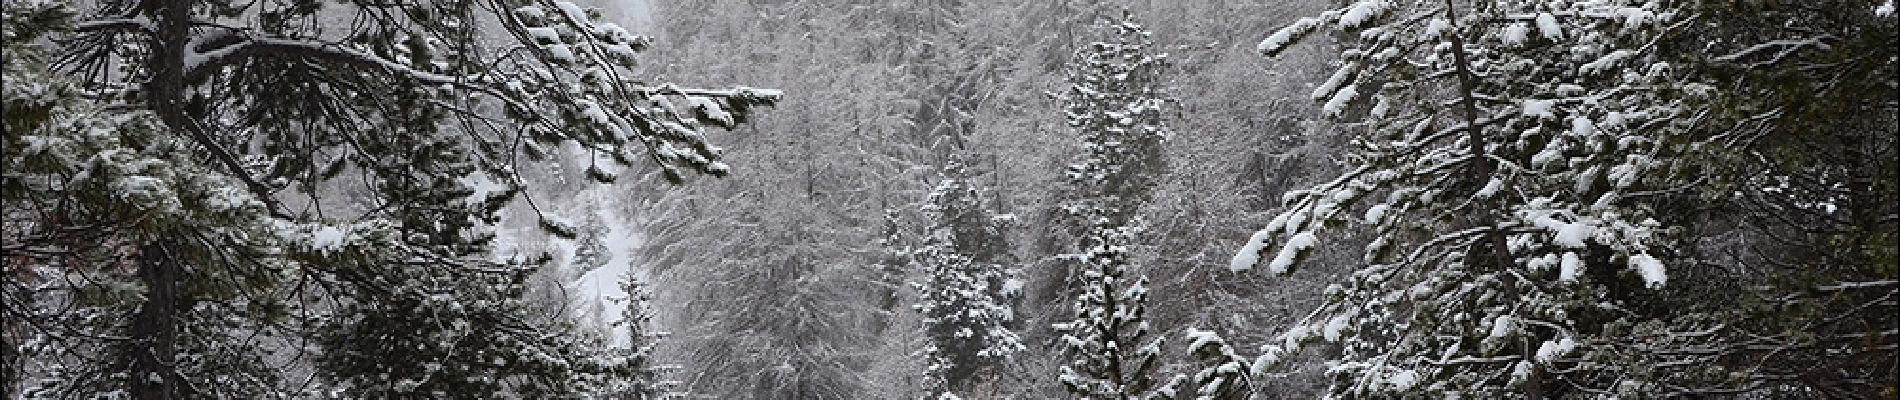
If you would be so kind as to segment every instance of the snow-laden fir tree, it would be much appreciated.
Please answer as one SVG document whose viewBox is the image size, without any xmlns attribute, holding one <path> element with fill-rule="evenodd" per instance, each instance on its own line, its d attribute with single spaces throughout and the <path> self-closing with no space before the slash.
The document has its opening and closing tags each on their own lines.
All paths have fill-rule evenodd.
<svg viewBox="0 0 1900 400">
<path fill-rule="evenodd" d="M 941 181 L 929 195 L 923 208 L 924 217 L 929 221 L 920 244 L 909 251 L 912 264 L 923 273 L 922 279 L 912 285 L 918 293 L 916 308 L 922 315 L 924 330 L 930 342 L 925 349 L 927 383 L 933 393 L 967 393 L 970 384 L 981 379 L 1024 346 L 1010 325 L 1015 317 L 1008 298 L 1011 286 L 1020 287 L 1006 263 L 1007 247 L 1004 229 L 1009 220 L 1007 216 L 991 212 L 969 179 L 969 175 L 961 161 L 954 158 L 944 167 Z"/>
<path fill-rule="evenodd" d="M 0 72 L 4 72 L 4 160 L 0 185 L 0 256 L 4 262 L 4 304 L 0 304 L 0 352 L 4 352 L 0 389 L 19 398 L 73 398 L 112 395 L 168 396 L 181 392 L 181 384 L 206 397 L 269 397 L 284 380 L 258 347 L 270 337 L 290 333 L 279 324 L 291 319 L 289 299 L 282 297 L 283 265 L 267 253 L 277 233 L 257 203 L 244 199 L 242 186 L 189 157 L 189 144 L 168 133 L 150 112 L 109 108 L 91 100 L 80 82 L 50 71 L 51 39 L 70 30 L 73 11 L 62 1 L 7 0 L 0 11 L 4 40 L 0 55 Z M 165 271 L 220 284 L 145 285 L 140 281 Z M 177 300 L 156 307 L 152 299 Z M 181 263 L 194 269 L 178 272 Z"/>
<path fill-rule="evenodd" d="M 520 286 L 534 260 L 495 261 L 487 253 L 497 211 L 521 191 L 517 162 L 547 155 L 547 145 L 574 142 L 603 159 L 628 164 L 651 159 L 668 179 L 678 181 L 681 167 L 718 176 L 727 169 L 701 127 L 741 124 L 751 107 L 775 102 L 777 92 L 763 89 L 690 89 L 632 79 L 633 56 L 648 42 L 569 2 L 512 0 L 352 2 L 128 1 L 96 1 L 67 34 L 56 28 L 67 13 L 59 2 L 8 2 L 8 100 L 7 127 L 6 215 L 8 228 L 4 257 L 9 260 L 8 331 L 35 338 L 29 351 L 37 364 L 8 372 L 9 378 L 32 379 L 43 396 L 78 397 L 125 392 L 141 397 L 424 396 L 580 396 L 627 370 L 624 363 L 597 356 L 569 325 L 534 314 Z M 15 45 L 36 45 L 41 32 L 58 33 L 54 68 L 77 76 L 77 86 L 39 65 L 15 64 Z M 260 361 L 281 351 L 312 368 L 265 367 Z M 551 220 L 544 225 L 556 234 L 573 235 L 569 225 Z M 589 176 L 608 182 L 614 175 L 597 170 Z"/>
<path fill-rule="evenodd" d="M 1162 110 L 1167 101 L 1162 89 L 1166 55 L 1152 52 L 1152 35 L 1126 12 L 1121 18 L 1102 21 L 1108 39 L 1078 50 L 1071 66 L 1070 87 L 1062 94 L 1069 125 L 1077 131 L 1086 151 L 1081 161 L 1067 168 L 1070 199 L 1062 208 L 1079 228 L 1079 252 L 1063 256 L 1076 262 L 1074 316 L 1069 322 L 1054 324 L 1072 361 L 1061 369 L 1060 381 L 1074 394 L 1088 398 L 1111 399 L 1171 398 L 1186 376 L 1157 380 L 1158 359 L 1164 340 L 1146 321 L 1147 281 L 1132 264 L 1139 230 L 1136 212 L 1148 198 L 1155 179 L 1165 168 L 1161 145 L 1168 134 Z"/>
<path fill-rule="evenodd" d="M 1154 186 L 1167 167 L 1162 145 L 1169 132 L 1164 122 L 1164 107 L 1171 101 L 1164 91 L 1164 74 L 1168 65 L 1166 53 L 1153 52 L 1152 34 L 1125 13 L 1121 19 L 1105 19 L 1102 24 L 1108 40 L 1088 44 L 1076 51 L 1070 67 L 1067 90 L 1054 94 L 1061 99 L 1067 124 L 1076 131 L 1085 151 L 1081 160 L 1067 167 L 1068 199 L 1061 207 L 1081 228 L 1093 225 L 1100 219 L 1112 226 L 1128 225 L 1138 209 L 1150 198 Z"/>
<path fill-rule="evenodd" d="M 1286 274 L 1320 242 L 1321 229 L 1346 224 L 1366 225 L 1376 234 L 1364 253 L 1364 265 L 1325 291 L 1324 304 L 1283 335 L 1281 343 L 1265 345 L 1254 367 L 1267 368 L 1311 340 L 1339 344 L 1342 354 L 1329 370 L 1333 396 L 1548 396 L 1587 390 L 1633 390 L 1654 383 L 1609 374 L 1610 387 L 1585 387 L 1567 382 L 1605 375 L 1590 358 L 1610 343 L 1656 328 L 1628 310 L 1630 299 L 1653 295 L 1670 284 L 1666 266 L 1682 246 L 1657 203 L 1695 182 L 1680 172 L 1685 154 L 1695 151 L 1691 129 L 1701 117 L 1697 106 L 1714 88 L 1691 81 L 1658 54 L 1656 43 L 1695 19 L 1676 1 L 1435 1 L 1359 0 L 1279 29 L 1259 44 L 1270 57 L 1314 31 L 1337 31 L 1344 42 L 1338 70 L 1311 92 L 1324 113 L 1363 128 L 1344 157 L 1350 170 L 1313 188 L 1284 194 L 1285 209 L 1251 239 L 1231 261 L 1234 271 L 1264 265 L 1270 273 Z"/>
<path fill-rule="evenodd" d="M 1074 302 L 1075 316 L 1070 322 L 1055 324 L 1055 329 L 1062 333 L 1061 342 L 1072 357 L 1069 365 L 1062 367 L 1059 380 L 1072 392 L 1085 398 L 1108 399 L 1140 399 L 1171 398 L 1186 378 L 1181 374 L 1163 381 L 1156 378 L 1159 357 L 1166 338 L 1153 331 L 1146 319 L 1147 277 L 1135 275 L 1130 260 L 1138 228 L 1126 226 L 1111 227 L 1097 225 L 1084 240 L 1092 245 L 1079 254 L 1067 255 L 1081 263 L 1078 293 Z"/>
</svg>

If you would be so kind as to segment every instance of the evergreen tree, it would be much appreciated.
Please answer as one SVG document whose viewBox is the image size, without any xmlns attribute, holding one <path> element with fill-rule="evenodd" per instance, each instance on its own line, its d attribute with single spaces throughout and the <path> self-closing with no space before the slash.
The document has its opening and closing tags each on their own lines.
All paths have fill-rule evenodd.
<svg viewBox="0 0 1900 400">
<path fill-rule="evenodd" d="M 1130 227 L 1112 227 L 1096 226 L 1086 240 L 1094 245 L 1071 257 L 1083 263 L 1079 280 L 1082 286 L 1074 304 L 1076 316 L 1071 322 L 1058 324 L 1055 328 L 1063 334 L 1062 343 L 1075 359 L 1063 368 L 1060 380 L 1071 392 L 1087 398 L 1124 399 L 1170 398 L 1187 377 L 1178 375 L 1165 382 L 1156 382 L 1154 375 L 1165 338 L 1156 334 L 1145 320 L 1148 285 L 1146 277 L 1131 276 L 1129 255 L 1137 229 Z"/>
<path fill-rule="evenodd" d="M 69 13 L 51 2 L 8 2 L 6 219 L 32 229 L 6 232 L 8 338 L 38 337 L 20 350 L 41 364 L 6 370 L 10 379 L 34 379 L 38 395 L 65 397 L 126 393 L 142 398 L 285 396 L 303 388 L 304 379 L 263 361 L 292 351 L 290 362 L 315 362 L 316 391 L 345 396 L 573 396 L 589 394 L 634 369 L 626 360 L 600 357 L 571 324 L 538 318 L 521 285 L 541 259 L 492 260 L 488 229 L 523 186 L 518 154 L 537 160 L 554 143 L 569 142 L 624 165 L 648 158 L 669 181 L 680 181 L 680 167 L 719 176 L 728 170 L 701 127 L 744 123 L 752 107 L 776 102 L 778 92 L 761 89 L 692 89 L 631 79 L 634 57 L 648 42 L 569 2 L 524 0 L 355 2 L 121 1 L 100 1 L 61 41 L 52 65 L 81 79 L 46 74 L 35 42 Z M 573 226 L 545 217 L 543 226 L 557 235 L 574 236 Z M 347 29 L 331 29 L 339 16 L 355 21 Z M 610 182 L 615 176 L 596 169 L 588 176 Z M 15 47 L 36 54 L 15 59 Z"/>
<path fill-rule="evenodd" d="M 931 342 L 926 348 L 927 378 L 936 393 L 964 392 L 970 383 L 1024 347 L 1010 325 L 1015 316 L 1007 298 L 1012 285 L 1019 288 L 1022 283 L 1013 277 L 1001 258 L 1005 254 L 1003 228 L 1008 218 L 988 212 L 979 193 L 970 183 L 962 162 L 954 159 L 945 166 L 942 180 L 928 197 L 923 213 L 932 225 L 927 227 L 921 245 L 909 252 L 913 263 L 925 276 L 912 286 L 919 292 L 916 308 L 923 316 L 924 329 Z"/>
<path fill-rule="evenodd" d="M 0 215 L 6 228 L 0 238 L 0 257 L 4 262 L 4 375 L 7 392 L 26 397 L 84 397 L 113 394 L 171 398 L 187 393 L 213 397 L 262 397 L 277 391 L 282 380 L 261 345 L 289 332 L 282 324 L 291 318 L 281 286 L 287 269 L 270 248 L 285 243 L 258 203 L 244 196 L 242 186 L 191 158 L 188 144 L 169 133 L 151 112 L 108 107 L 89 100 L 93 93 L 74 80 L 51 71 L 47 64 L 57 52 L 45 46 L 70 29 L 73 13 L 65 2 L 9 0 L 4 5 L 4 145 L 4 177 L 0 177 Z M 156 286 L 147 279 L 163 274 L 189 279 Z"/>
<path fill-rule="evenodd" d="M 1167 167 L 1161 143 L 1169 134 L 1164 122 L 1163 107 L 1170 101 L 1163 92 L 1162 81 L 1167 55 L 1151 53 L 1153 41 L 1149 32 L 1125 13 L 1123 17 L 1105 23 L 1109 41 L 1090 43 L 1076 53 L 1069 76 L 1070 87 L 1059 95 L 1064 102 L 1064 110 L 1068 125 L 1078 133 L 1084 148 L 1083 160 L 1068 166 L 1066 173 L 1070 199 L 1062 208 L 1082 227 L 1103 223 L 1113 226 L 1129 225 L 1136 212 L 1151 196 L 1154 185 Z"/>
<path fill-rule="evenodd" d="M 1691 256 L 1724 267 L 1703 269 L 1682 282 L 1696 285 L 1693 291 L 1655 306 L 1668 309 L 1671 324 L 1694 335 L 1662 335 L 1646 343 L 1619 343 L 1615 353 L 1641 368 L 1644 379 L 1670 383 L 1645 388 L 1661 395 L 1748 392 L 1775 398 L 1873 398 L 1900 393 L 1900 359 L 1896 355 L 1900 311 L 1891 300 L 1900 296 L 1900 238 L 1896 238 L 1896 204 L 1900 204 L 1900 122 L 1899 27 L 1890 1 L 1833 1 L 1817 3 L 1777 2 L 1715 2 L 1698 4 L 1695 10 L 1707 20 L 1685 35 L 1663 42 L 1664 51 L 1689 55 L 1684 67 L 1725 85 L 1698 130 L 1711 139 L 1705 146 L 1718 152 L 1700 161 L 1698 196 L 1672 205 L 1671 212 L 1704 218 L 1691 232 L 1698 242 Z"/>
<path fill-rule="evenodd" d="M 1154 333 L 1146 320 L 1147 278 L 1132 270 L 1138 222 L 1133 216 L 1148 197 L 1155 179 L 1166 168 L 1161 157 L 1161 142 L 1167 135 L 1161 110 L 1166 101 L 1161 91 L 1165 54 L 1150 54 L 1151 35 L 1126 12 L 1120 19 L 1103 21 L 1110 40 L 1092 43 L 1077 51 L 1070 79 L 1071 86 L 1064 94 L 1069 125 L 1079 133 L 1086 151 L 1081 162 L 1069 166 L 1068 177 L 1073 199 L 1062 208 L 1081 228 L 1079 253 L 1064 255 L 1079 264 L 1073 320 L 1055 326 L 1063 335 L 1061 341 L 1074 358 L 1062 371 L 1061 381 L 1072 393 L 1089 398 L 1119 399 L 1172 397 L 1186 376 L 1177 376 L 1165 382 L 1156 382 L 1154 375 L 1164 338 Z"/>
<path fill-rule="evenodd" d="M 1672 327 L 1642 307 L 1674 285 L 1665 264 L 1679 260 L 1687 246 L 1680 228 L 1686 221 L 1661 209 L 1689 188 L 1698 139 L 1692 132 L 1715 89 L 1665 59 L 1653 43 L 1681 32 L 1694 17 L 1681 2 L 1363 1 L 1300 20 L 1267 36 L 1258 48 L 1272 56 L 1303 36 L 1326 28 L 1345 34 L 1340 68 L 1311 93 L 1326 114 L 1363 128 L 1345 157 L 1351 170 L 1314 188 L 1286 193 L 1284 210 L 1236 254 L 1230 267 L 1242 271 L 1263 263 L 1271 273 L 1286 274 L 1319 243 L 1319 230 L 1346 223 L 1366 224 L 1377 235 L 1364 251 L 1364 264 L 1325 292 L 1324 304 L 1262 352 L 1254 368 L 1268 368 L 1308 341 L 1321 339 L 1340 345 L 1342 357 L 1330 370 L 1333 396 L 1554 396 L 1583 391 L 1611 393 L 1649 385 L 1613 371 L 1634 365 L 1598 362 L 1631 336 L 1666 336 Z M 1605 375 L 1621 380 L 1602 388 L 1575 385 Z"/>
<path fill-rule="evenodd" d="M 572 241 L 575 247 L 567 263 L 566 278 L 573 279 L 600 268 L 612 261 L 612 257 L 606 241 L 609 229 L 598 212 L 594 212 L 593 208 L 598 206 L 588 205 L 588 210 L 578 226 L 576 238 Z"/>
</svg>

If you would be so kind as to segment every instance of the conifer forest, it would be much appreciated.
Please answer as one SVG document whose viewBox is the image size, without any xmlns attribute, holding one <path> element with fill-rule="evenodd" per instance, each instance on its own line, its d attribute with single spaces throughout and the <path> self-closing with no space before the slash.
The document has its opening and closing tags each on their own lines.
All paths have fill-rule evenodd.
<svg viewBox="0 0 1900 400">
<path fill-rule="evenodd" d="M 0 176 L 0 399 L 1900 399 L 1900 16 L 1894 0 L 2 0 L 4 84 Z"/>
</svg>

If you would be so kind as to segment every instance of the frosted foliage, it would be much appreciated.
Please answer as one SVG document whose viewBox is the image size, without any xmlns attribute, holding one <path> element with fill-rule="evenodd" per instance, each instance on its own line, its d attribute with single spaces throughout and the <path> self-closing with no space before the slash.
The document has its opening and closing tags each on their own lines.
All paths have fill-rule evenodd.
<svg viewBox="0 0 1900 400">
<path fill-rule="evenodd" d="M 1129 276 L 1128 251 L 1136 229 L 1099 227 L 1093 231 L 1091 241 L 1095 244 L 1080 254 L 1070 255 L 1084 263 L 1080 279 L 1083 286 L 1073 305 L 1077 315 L 1069 322 L 1056 325 L 1065 348 L 1074 355 L 1070 365 L 1063 367 L 1060 381 L 1073 392 L 1092 398 L 1150 398 L 1158 396 L 1160 391 L 1172 391 L 1179 383 L 1179 379 L 1157 384 L 1150 375 L 1165 339 L 1154 334 L 1146 320 L 1147 278 Z"/>
<path fill-rule="evenodd" d="M 1261 252 L 1264 246 L 1267 245 L 1267 240 L 1272 236 L 1272 232 L 1266 230 L 1262 230 L 1253 234 L 1249 240 L 1242 248 L 1230 261 L 1229 268 L 1232 271 L 1243 271 L 1252 269 L 1258 263 Z"/>
<path fill-rule="evenodd" d="M 1138 221 L 1131 217 L 1144 202 L 1163 165 L 1160 146 L 1168 131 L 1163 121 L 1162 105 L 1167 104 L 1160 85 L 1166 55 L 1151 52 L 1152 35 L 1125 13 L 1121 19 L 1103 21 L 1108 40 L 1092 43 L 1078 50 L 1071 65 L 1070 88 L 1063 94 L 1069 125 L 1077 132 L 1086 151 L 1081 161 L 1069 168 L 1069 184 L 1077 196 L 1062 207 L 1064 212 L 1081 226 L 1079 251 L 1062 257 L 1078 264 L 1072 320 L 1054 325 L 1071 360 L 1061 368 L 1059 380 L 1071 393 L 1088 398 L 1172 398 L 1186 377 L 1181 375 L 1160 383 L 1154 376 L 1164 339 L 1151 330 L 1146 314 L 1149 288 L 1146 277 L 1136 275 L 1130 262 L 1137 245 Z"/>
<path fill-rule="evenodd" d="M 919 293 L 915 307 L 923 317 L 924 328 L 931 341 L 925 352 L 928 364 L 925 377 L 933 390 L 946 394 L 960 389 L 979 372 L 992 369 L 1026 347 L 1008 325 L 1014 318 L 1007 296 L 1009 282 L 1014 280 L 1006 267 L 996 262 L 995 246 L 1001 246 L 1002 220 L 989 215 L 977 190 L 967 181 L 961 162 L 952 161 L 945 167 L 944 178 L 930 194 L 923 211 L 930 224 L 921 243 L 907 253 L 912 267 L 923 271 L 923 279 L 911 285 Z"/>
<path fill-rule="evenodd" d="M 1684 183 L 1673 159 L 1691 151 L 1687 127 L 1696 103 L 1713 92 L 1710 86 L 1681 80 L 1664 65 L 1650 65 L 1654 48 L 1643 45 L 1680 25 L 1678 3 L 1665 1 L 1493 2 L 1447 10 L 1442 1 L 1356 2 L 1293 23 L 1269 35 L 1260 48 L 1270 56 L 1321 27 L 1344 30 L 1340 67 L 1311 94 L 1325 116 L 1343 118 L 1359 101 L 1375 104 L 1372 115 L 1341 121 L 1366 127 L 1349 154 L 1350 170 L 1313 188 L 1288 192 L 1279 215 L 1245 243 L 1228 267 L 1239 272 L 1263 263 L 1275 275 L 1294 272 L 1300 259 L 1323 242 L 1324 226 L 1366 225 L 1376 234 L 1363 266 L 1329 292 L 1322 306 L 1261 351 L 1254 368 L 1267 369 L 1310 340 L 1341 345 L 1344 358 L 1327 372 L 1335 377 L 1330 393 L 1345 397 L 1506 393 L 1514 390 L 1513 376 L 1548 376 L 1565 355 L 1589 346 L 1570 310 L 1615 306 L 1584 300 L 1592 287 L 1636 282 L 1638 287 L 1660 288 L 1666 280 L 1673 231 L 1657 221 L 1652 209 L 1630 198 L 1633 193 L 1668 190 Z M 1483 319 L 1433 317 L 1444 304 L 1465 304 L 1483 312 Z M 1545 358 L 1499 341 L 1554 341 Z M 1525 375 L 1513 375 L 1515 364 L 1462 361 L 1488 357 L 1532 360 Z M 1463 79 L 1468 75 L 1474 104 L 1467 115 Z M 1488 339 L 1497 346 L 1488 350 L 1468 345 Z"/>
</svg>

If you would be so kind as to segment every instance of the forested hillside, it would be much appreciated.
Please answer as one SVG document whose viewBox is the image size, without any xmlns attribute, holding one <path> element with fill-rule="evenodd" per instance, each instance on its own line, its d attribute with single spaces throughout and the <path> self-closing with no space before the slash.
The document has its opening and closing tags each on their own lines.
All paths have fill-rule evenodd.
<svg viewBox="0 0 1900 400">
<path fill-rule="evenodd" d="M 1457 0 L 1160 1 L 834 0 L 527 0 L 261 1 L 5 0 L 4 235 L 4 375 L 6 398 L 706 398 L 710 399 L 1889 398 L 1900 396 L 1900 77 L 1900 24 L 1893 1 Z"/>
</svg>

